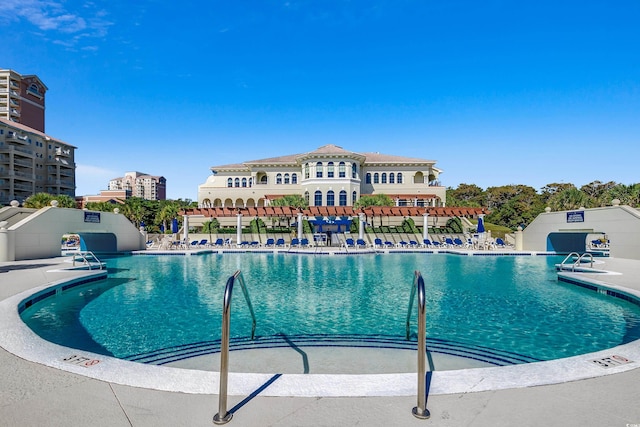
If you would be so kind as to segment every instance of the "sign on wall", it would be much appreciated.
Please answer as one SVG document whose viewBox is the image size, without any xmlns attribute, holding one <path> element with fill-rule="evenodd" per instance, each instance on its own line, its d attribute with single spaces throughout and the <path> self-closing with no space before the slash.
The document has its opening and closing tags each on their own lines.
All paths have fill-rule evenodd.
<svg viewBox="0 0 640 427">
<path fill-rule="evenodd" d="M 86 212 L 85 210 L 84 215 L 84 222 L 87 223 L 100 223 L 100 212 Z"/>
<path fill-rule="evenodd" d="M 566 222 L 569 223 L 575 223 L 584 222 L 584 211 L 575 211 L 571 212 L 567 212 L 566 215 Z"/>
</svg>

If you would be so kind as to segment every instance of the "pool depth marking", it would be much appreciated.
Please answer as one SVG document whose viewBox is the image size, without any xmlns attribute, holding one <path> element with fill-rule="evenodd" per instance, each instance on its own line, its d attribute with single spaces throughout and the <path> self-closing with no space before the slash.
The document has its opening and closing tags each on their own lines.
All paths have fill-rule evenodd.
<svg viewBox="0 0 640 427">
<path fill-rule="evenodd" d="M 611 356 L 593 360 L 591 362 L 605 369 L 617 366 L 634 362 L 622 356 L 616 355 Z"/>
<path fill-rule="evenodd" d="M 74 365 L 81 366 L 87 368 L 97 365 L 100 361 L 100 360 L 74 354 L 74 355 L 69 356 L 62 359 L 63 361 Z"/>
</svg>

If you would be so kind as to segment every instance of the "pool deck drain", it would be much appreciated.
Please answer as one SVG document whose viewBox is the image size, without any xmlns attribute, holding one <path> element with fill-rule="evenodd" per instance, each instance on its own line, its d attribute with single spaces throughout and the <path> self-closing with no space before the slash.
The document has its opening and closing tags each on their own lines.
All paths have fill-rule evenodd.
<svg viewBox="0 0 640 427">
<path fill-rule="evenodd" d="M 88 367 L 65 362 L 70 350 L 51 344 L 54 348 L 16 332 L 3 311 L 2 347 L 41 353 L 55 369 L 51 369 L 42 362 L 0 351 L 0 371 L 2 378 L 0 417 L 8 425 L 93 425 L 98 426 L 211 425 L 211 417 L 216 412 L 217 374 L 198 371 L 135 364 L 108 358 Z M 635 342 L 606 351 L 556 361 L 504 367 L 435 372 L 430 381 L 428 405 L 434 421 L 441 425 L 493 426 L 498 425 L 622 425 L 640 424 L 640 390 L 637 386 L 640 380 L 638 344 Z M 282 375 L 236 413 L 231 425 L 428 425 L 411 416 L 411 407 L 415 406 L 415 373 L 408 374 L 352 375 Z M 41 284 L 81 274 L 77 272 L 49 272 L 50 267 L 8 270 L 0 279 L 0 298 L 7 300 L 25 290 L 32 290 Z M 640 261 L 607 259 L 607 268 L 624 274 L 597 278 L 610 286 L 640 291 Z M 272 378 L 271 374 L 232 374 L 230 378 L 231 393 L 230 406 L 240 402 Z M 190 373 L 193 384 L 201 384 L 200 390 L 186 391 L 193 394 L 163 392 L 150 384 L 181 388 L 183 370 Z M 604 369 L 592 361 L 618 355 L 632 362 Z M 280 399 L 267 396 L 292 396 L 283 392 L 292 388 L 299 392 L 295 398 Z M 137 386 L 122 386 L 123 382 L 139 382 Z M 119 372 L 116 380 L 109 378 L 111 371 Z M 330 399 L 332 397 L 361 396 L 348 399 Z M 586 274 L 570 272 L 583 280 Z"/>
</svg>

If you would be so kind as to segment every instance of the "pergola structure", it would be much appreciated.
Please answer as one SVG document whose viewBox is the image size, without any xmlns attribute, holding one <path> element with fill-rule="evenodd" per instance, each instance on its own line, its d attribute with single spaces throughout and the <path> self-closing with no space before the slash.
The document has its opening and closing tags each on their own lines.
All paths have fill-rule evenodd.
<svg viewBox="0 0 640 427">
<path fill-rule="evenodd" d="M 227 207 L 193 208 L 185 210 L 179 213 L 184 216 L 196 216 L 208 218 L 223 218 L 236 217 L 239 213 L 244 217 L 253 218 L 257 217 L 264 218 L 270 218 L 274 217 L 296 219 L 300 213 L 305 217 L 358 217 L 363 213 L 367 222 L 372 223 L 376 219 L 381 221 L 382 218 L 405 218 L 409 217 L 420 218 L 426 214 L 432 218 L 443 218 L 460 217 L 475 218 L 479 215 L 488 213 L 487 208 L 465 207 L 414 207 L 392 206 L 371 206 L 364 208 L 355 209 L 349 206 L 313 206 L 305 208 L 270 206 L 263 207 L 249 207 L 235 208 Z"/>
</svg>

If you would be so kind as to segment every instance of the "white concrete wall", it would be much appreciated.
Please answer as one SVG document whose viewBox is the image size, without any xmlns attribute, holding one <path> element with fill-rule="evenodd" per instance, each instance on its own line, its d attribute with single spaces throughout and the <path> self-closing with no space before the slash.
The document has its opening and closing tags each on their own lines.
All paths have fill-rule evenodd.
<svg viewBox="0 0 640 427">
<path fill-rule="evenodd" d="M 107 212 L 100 212 L 100 223 L 84 222 L 84 215 L 86 211 L 76 209 L 48 207 L 39 210 L 26 218 L 5 229 L 0 229 L 0 261 L 9 261 L 60 256 L 61 252 L 61 239 L 64 234 L 73 233 L 113 233 L 117 240 L 117 251 L 123 251 L 140 250 L 145 248 L 144 237 L 134 225 L 123 215 Z"/>
<path fill-rule="evenodd" d="M 568 231 L 581 231 L 599 233 L 605 233 L 610 241 L 610 256 L 618 258 L 635 259 L 640 259 L 640 212 L 628 206 L 611 206 L 584 210 L 584 222 L 567 223 L 567 211 L 541 213 L 523 232 L 523 250 L 545 251 L 547 247 L 547 237 L 550 233 Z"/>
</svg>

